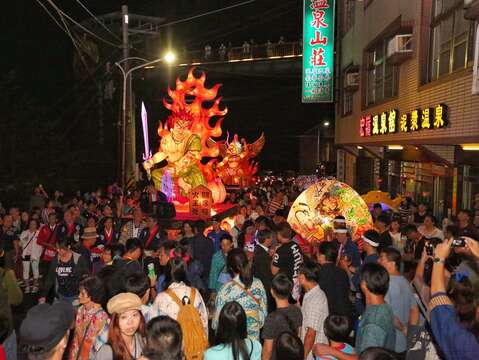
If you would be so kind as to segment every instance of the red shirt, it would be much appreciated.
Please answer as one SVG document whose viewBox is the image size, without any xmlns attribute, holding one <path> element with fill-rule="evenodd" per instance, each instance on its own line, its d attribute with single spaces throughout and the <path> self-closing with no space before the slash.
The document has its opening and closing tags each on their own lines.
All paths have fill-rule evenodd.
<svg viewBox="0 0 479 360">
<path fill-rule="evenodd" d="M 43 252 L 41 260 L 46 261 L 52 261 L 56 254 L 56 248 L 55 246 L 58 240 L 56 232 L 57 228 L 56 224 L 52 230 L 49 225 L 45 225 L 40 229 L 37 241 L 38 245 L 43 246 Z"/>
</svg>

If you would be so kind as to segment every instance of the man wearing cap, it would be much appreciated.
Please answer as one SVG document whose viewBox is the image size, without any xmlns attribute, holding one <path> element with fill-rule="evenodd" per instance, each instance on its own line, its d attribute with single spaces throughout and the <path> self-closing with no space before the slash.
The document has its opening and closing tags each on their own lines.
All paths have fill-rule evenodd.
<svg viewBox="0 0 479 360">
<path fill-rule="evenodd" d="M 92 269 L 94 258 L 99 259 L 101 253 L 101 249 L 95 249 L 93 248 L 97 240 L 98 236 L 97 232 L 95 227 L 86 227 L 83 232 L 81 236 L 81 243 L 77 250 L 78 253 L 82 255 L 88 264 L 88 268 L 91 273 Z"/>
<path fill-rule="evenodd" d="M 337 263 L 342 266 L 345 270 L 351 268 L 357 269 L 360 265 L 361 262 L 358 248 L 356 244 L 350 239 L 348 235 L 348 231 L 346 227 L 339 227 L 334 229 L 334 238 L 333 242 L 337 246 L 338 250 L 338 258 Z"/>
<path fill-rule="evenodd" d="M 380 236 L 378 232 L 374 230 L 368 230 L 362 235 L 363 247 L 363 251 L 365 255 L 363 262 L 360 268 L 353 274 L 348 271 L 348 275 L 351 277 L 351 281 L 356 291 L 356 310 L 359 315 L 364 311 L 364 302 L 360 288 L 360 279 L 359 275 L 362 269 L 366 264 L 371 263 L 377 263 L 379 258 L 378 252 L 378 248 L 380 244 Z"/>
<path fill-rule="evenodd" d="M 74 320 L 74 311 L 72 305 L 65 302 L 58 302 L 52 305 L 46 304 L 39 304 L 30 309 L 20 327 L 20 343 L 28 358 L 34 358 L 50 360 L 61 360 L 68 344 L 69 332 Z"/>
</svg>

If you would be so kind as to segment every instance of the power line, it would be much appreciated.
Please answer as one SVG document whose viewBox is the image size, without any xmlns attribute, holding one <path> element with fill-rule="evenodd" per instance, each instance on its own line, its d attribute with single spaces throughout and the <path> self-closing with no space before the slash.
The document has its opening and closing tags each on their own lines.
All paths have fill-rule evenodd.
<svg viewBox="0 0 479 360">
<path fill-rule="evenodd" d="M 117 48 L 121 46 L 104 39 L 91 31 L 75 20 L 67 14 L 60 9 L 52 0 L 47 0 L 47 1 L 57 12 L 65 17 L 75 24 L 84 31 L 99 40 L 109 45 Z"/>
<path fill-rule="evenodd" d="M 98 23 L 107 31 L 114 37 L 118 40 L 121 41 L 121 39 L 110 29 L 100 20 L 79 0 L 76 0 L 76 1 L 92 18 Z"/>
<path fill-rule="evenodd" d="M 188 21 L 198 18 L 214 14 L 228 10 L 245 5 L 255 2 L 257 0 L 249 0 L 240 3 L 225 7 L 200 14 L 196 15 L 186 18 L 174 21 L 156 26 L 158 28 L 166 27 L 169 26 Z M 137 28 L 140 29 L 149 25 L 145 24 Z"/>
<path fill-rule="evenodd" d="M 68 35 L 68 34 L 67 30 L 63 27 L 55 17 L 50 11 L 40 0 L 36 0 L 36 1 L 45 11 L 62 30 L 64 32 Z"/>
</svg>

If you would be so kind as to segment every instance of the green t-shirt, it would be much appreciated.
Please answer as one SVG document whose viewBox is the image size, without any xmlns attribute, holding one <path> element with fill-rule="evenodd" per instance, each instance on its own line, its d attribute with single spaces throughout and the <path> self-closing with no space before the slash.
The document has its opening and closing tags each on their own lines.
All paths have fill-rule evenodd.
<svg viewBox="0 0 479 360">
<path fill-rule="evenodd" d="M 394 351 L 395 345 L 395 339 L 394 316 L 390 305 L 385 303 L 380 305 L 367 305 L 365 311 L 360 320 L 356 341 L 356 352 L 359 354 L 370 347 L 382 347 Z"/>
</svg>

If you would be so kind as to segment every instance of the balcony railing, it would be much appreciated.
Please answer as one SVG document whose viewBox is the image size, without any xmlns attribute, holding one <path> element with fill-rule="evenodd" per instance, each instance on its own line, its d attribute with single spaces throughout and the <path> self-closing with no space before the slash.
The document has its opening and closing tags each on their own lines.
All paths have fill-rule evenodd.
<svg viewBox="0 0 479 360">
<path fill-rule="evenodd" d="M 204 50 L 190 51 L 181 55 L 179 59 L 179 63 L 187 63 L 191 64 L 200 63 L 225 62 L 229 62 L 253 60 L 261 60 L 294 57 L 298 57 L 302 55 L 302 44 L 299 42 L 286 42 L 279 44 L 269 44 L 242 46 L 228 48 L 212 49 L 209 51 Z"/>
</svg>

